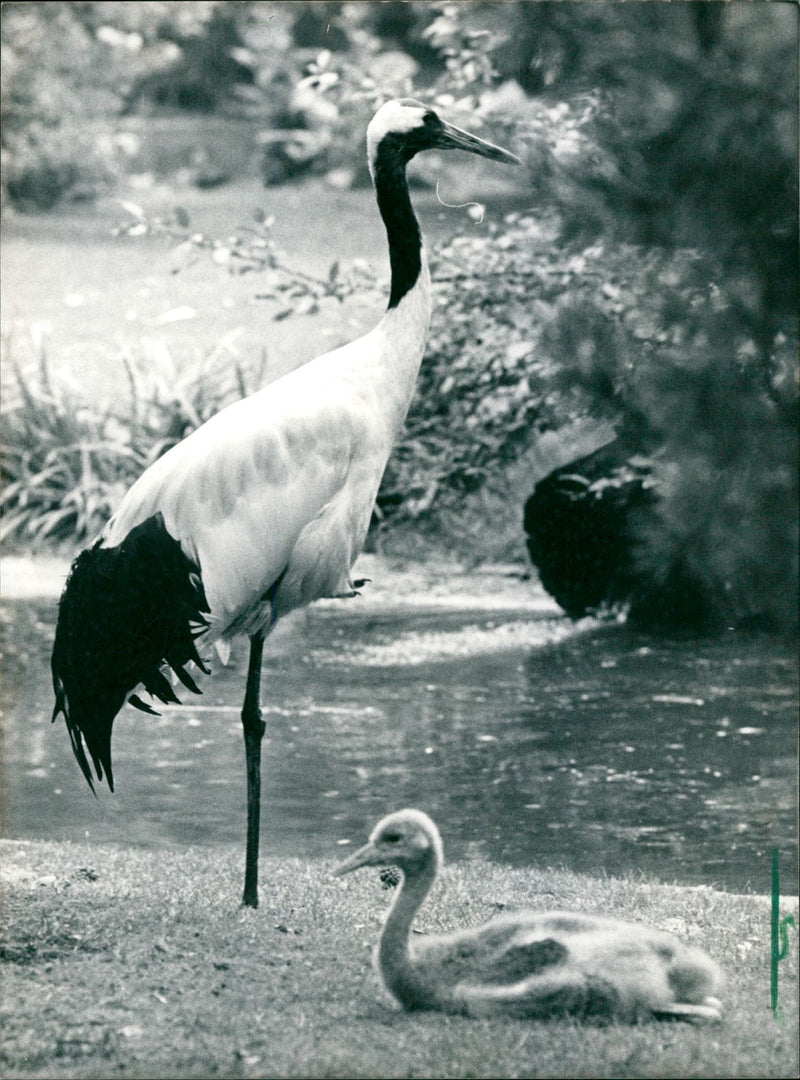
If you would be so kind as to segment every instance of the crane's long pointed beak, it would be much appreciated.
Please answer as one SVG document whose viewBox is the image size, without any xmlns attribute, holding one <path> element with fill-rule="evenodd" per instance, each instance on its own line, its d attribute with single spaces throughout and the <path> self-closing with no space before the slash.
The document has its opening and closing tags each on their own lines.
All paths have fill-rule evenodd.
<svg viewBox="0 0 800 1080">
<path fill-rule="evenodd" d="M 453 125 L 443 122 L 443 127 L 437 142 L 437 147 L 443 149 L 460 149 L 489 159 L 511 164 L 521 165 L 521 160 L 516 155 L 489 142 L 472 135 Z"/>
<path fill-rule="evenodd" d="M 340 876 L 364 866 L 377 864 L 383 861 L 382 857 L 375 847 L 369 842 L 347 859 L 337 865 L 332 872 L 334 876 Z"/>
</svg>

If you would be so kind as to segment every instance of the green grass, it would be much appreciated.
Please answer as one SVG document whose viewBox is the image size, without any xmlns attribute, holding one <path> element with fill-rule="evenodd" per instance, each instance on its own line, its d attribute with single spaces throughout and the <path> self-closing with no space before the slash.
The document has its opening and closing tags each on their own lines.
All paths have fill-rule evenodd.
<svg viewBox="0 0 800 1080">
<path fill-rule="evenodd" d="M 238 908 L 242 852 L 225 849 L 156 852 L 100 846 L 5 841 L 2 846 L 5 887 L 1 1023 L 3 1077 L 714 1077 L 788 1077 L 797 1075 L 797 941 L 792 936 L 790 957 L 781 963 L 781 998 L 786 1018 L 782 1028 L 772 1018 L 769 1001 L 769 903 L 763 898 L 659 885 L 640 880 L 592 879 L 555 870 L 513 870 L 476 861 L 449 866 L 418 922 L 423 931 L 483 922 L 503 905 L 603 910 L 677 931 L 683 938 L 703 944 L 727 969 L 724 1023 L 708 1026 L 675 1023 L 598 1027 L 559 1022 L 479 1021 L 436 1014 L 404 1015 L 390 1006 L 371 971 L 370 956 L 389 897 L 370 873 L 339 881 L 329 876 L 332 863 L 266 859 L 262 862 L 262 907 L 256 912 Z"/>
</svg>

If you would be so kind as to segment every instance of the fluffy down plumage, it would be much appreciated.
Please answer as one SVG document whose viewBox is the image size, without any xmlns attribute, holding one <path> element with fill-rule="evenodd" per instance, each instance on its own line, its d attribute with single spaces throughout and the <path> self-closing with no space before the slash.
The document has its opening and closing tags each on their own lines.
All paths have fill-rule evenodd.
<svg viewBox="0 0 800 1080">
<path fill-rule="evenodd" d="M 651 1018 L 719 1020 L 721 1006 L 715 995 L 721 983 L 720 969 L 703 950 L 686 945 L 669 933 L 607 917 L 563 911 L 506 913 L 479 927 L 410 939 L 411 923 L 434 882 L 442 862 L 442 844 L 434 822 L 419 810 L 407 809 L 389 815 L 376 825 L 367 844 L 333 871 L 340 875 L 367 865 L 396 865 L 405 877 L 387 918 L 377 950 L 377 965 L 386 988 L 406 1010 L 425 1009 L 479 1016 L 498 1014 L 535 1018 L 566 1016 L 587 1020 L 618 1020 L 630 1022 Z"/>
</svg>

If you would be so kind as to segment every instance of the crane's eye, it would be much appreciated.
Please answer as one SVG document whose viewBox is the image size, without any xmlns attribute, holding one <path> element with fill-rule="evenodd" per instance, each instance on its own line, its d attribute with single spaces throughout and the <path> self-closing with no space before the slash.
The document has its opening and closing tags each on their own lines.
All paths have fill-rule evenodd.
<svg viewBox="0 0 800 1080">
<path fill-rule="evenodd" d="M 385 842 L 391 843 L 395 843 L 399 842 L 402 838 L 401 834 L 397 832 L 392 832 L 384 834 L 383 838 Z"/>
</svg>

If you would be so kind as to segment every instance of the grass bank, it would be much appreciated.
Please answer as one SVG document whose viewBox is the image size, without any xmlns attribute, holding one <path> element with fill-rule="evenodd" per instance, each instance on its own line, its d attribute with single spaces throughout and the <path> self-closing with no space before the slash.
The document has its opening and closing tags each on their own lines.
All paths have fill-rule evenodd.
<svg viewBox="0 0 800 1080">
<path fill-rule="evenodd" d="M 566 907 L 613 913 L 674 931 L 707 947 L 726 969 L 725 1018 L 721 1025 L 699 1026 L 677 1023 L 597 1027 L 558 1022 L 480 1021 L 434 1014 L 404 1015 L 382 996 L 369 960 L 389 898 L 373 873 L 337 881 L 330 876 L 331 863 L 264 859 L 262 907 L 256 912 L 238 909 L 242 853 L 237 849 L 198 849 L 169 853 L 100 846 L 4 841 L 2 845 L 4 934 L 2 979 L 3 1077 L 138 1077 L 792 1077 L 797 1075 L 797 947 L 781 965 L 781 999 L 787 1020 L 776 1025 L 769 1008 L 769 902 L 763 898 L 609 878 L 597 880 L 555 870 L 513 870 L 477 861 L 449 866 L 419 921 L 420 930 L 436 931 L 483 921 L 502 907 Z"/>
</svg>

